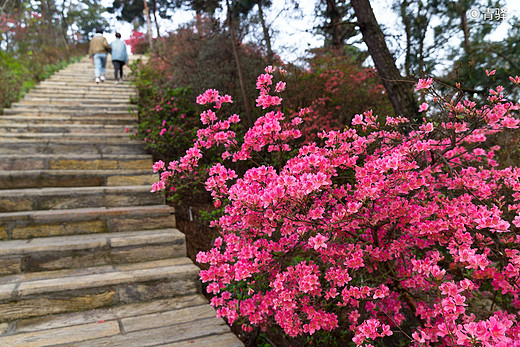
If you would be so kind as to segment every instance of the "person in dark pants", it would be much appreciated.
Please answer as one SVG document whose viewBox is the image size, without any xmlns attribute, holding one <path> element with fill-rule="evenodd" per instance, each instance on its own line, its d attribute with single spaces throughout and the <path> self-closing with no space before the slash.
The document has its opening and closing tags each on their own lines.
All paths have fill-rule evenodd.
<svg viewBox="0 0 520 347">
<path fill-rule="evenodd" d="M 111 55 L 112 53 L 112 61 L 114 68 L 115 83 L 118 84 L 122 80 L 123 76 L 123 67 L 128 61 L 128 57 L 126 44 L 120 39 L 122 34 L 118 33 L 115 33 L 116 39 L 111 42 L 110 46 L 112 50 Z"/>
</svg>

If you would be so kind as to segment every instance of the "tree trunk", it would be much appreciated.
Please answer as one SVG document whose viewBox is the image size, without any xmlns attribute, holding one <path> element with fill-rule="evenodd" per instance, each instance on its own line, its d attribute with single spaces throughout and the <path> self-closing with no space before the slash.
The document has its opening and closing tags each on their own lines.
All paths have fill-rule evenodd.
<svg viewBox="0 0 520 347">
<path fill-rule="evenodd" d="M 463 32 L 464 38 L 464 49 L 467 55 L 472 66 L 474 65 L 474 59 L 471 45 L 470 41 L 469 28 L 467 20 L 466 11 L 465 12 L 463 8 L 460 12 L 461 20 L 461 28 Z"/>
<path fill-rule="evenodd" d="M 369 52 L 374 62 L 377 71 L 388 94 L 396 115 L 401 115 L 407 117 L 412 121 L 419 118 L 417 104 L 413 94 L 413 83 L 404 80 L 396 66 L 395 61 L 387 46 L 382 32 L 373 13 L 369 0 L 351 0 L 351 5 L 353 6 L 364 41 L 368 47 Z"/>
<path fill-rule="evenodd" d="M 152 39 L 151 24 L 150 14 L 148 5 L 147 0 L 143 0 L 144 6 L 145 18 L 146 16 L 148 31 L 148 36 L 149 46 L 151 50 L 153 45 Z"/>
<path fill-rule="evenodd" d="M 159 27 L 158 21 L 157 18 L 157 13 L 156 15 L 157 10 L 156 5 L 157 7 L 157 1 L 155 0 L 153 2 L 153 10 L 154 22 L 156 27 L 157 35 L 158 38 L 161 38 Z"/>
<path fill-rule="evenodd" d="M 330 27 L 329 25 L 330 30 L 331 40 L 330 44 L 333 49 L 340 49 L 343 45 L 343 32 L 342 23 L 343 16 L 340 12 L 337 7 L 336 0 L 326 0 L 326 10 L 327 16 L 330 20 Z"/>
<path fill-rule="evenodd" d="M 411 34 L 410 21 L 407 15 L 406 10 L 408 6 L 408 0 L 402 0 L 400 7 L 401 15 L 401 19 L 405 29 L 406 39 L 406 46 L 405 63 L 405 67 L 404 65 L 406 76 L 412 76 L 411 65 Z"/>
<path fill-rule="evenodd" d="M 236 63 L 239 80 L 241 92 L 243 98 L 243 102 L 247 117 L 247 122 L 246 126 L 253 126 L 254 122 L 246 91 L 245 82 L 243 75 L 242 66 L 239 55 L 238 50 L 238 45 L 234 25 L 232 18 L 229 0 L 226 0 L 227 9 L 228 23 L 230 28 L 232 44 L 233 52 Z"/>
<path fill-rule="evenodd" d="M 269 31 L 266 25 L 264 16 L 263 12 L 262 3 L 261 5 L 262 0 L 258 0 L 257 2 L 259 14 L 260 19 L 263 31 L 264 39 L 266 43 L 267 53 L 267 61 L 269 65 L 273 65 L 273 60 L 274 54 L 272 50 L 271 41 L 270 34 L 269 36 Z"/>
</svg>

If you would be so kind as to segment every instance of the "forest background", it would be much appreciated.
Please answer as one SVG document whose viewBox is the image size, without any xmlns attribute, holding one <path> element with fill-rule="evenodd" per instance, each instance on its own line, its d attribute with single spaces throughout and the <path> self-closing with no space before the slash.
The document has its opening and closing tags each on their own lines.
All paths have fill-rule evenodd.
<svg viewBox="0 0 520 347">
<path fill-rule="evenodd" d="M 504 99 L 515 103 L 518 99 L 517 81 L 508 77 L 520 75 L 520 23 L 513 10 L 502 12 L 509 5 L 504 1 L 472 0 L 397 0 L 389 2 L 394 22 L 385 26 L 377 21 L 372 8 L 377 3 L 366 0 L 325 0 L 309 1 L 314 13 L 310 26 L 299 29 L 315 39 L 311 50 L 290 51 L 290 41 L 281 44 L 284 26 L 275 24 L 301 16 L 301 2 L 287 0 L 281 10 L 268 0 L 199 1 L 195 0 L 117 0 L 105 3 L 87 0 L 63 1 L 2 1 L 0 5 L 0 82 L 0 107 L 7 107 L 35 84 L 66 64 L 85 55 L 88 42 L 97 26 L 117 30 L 125 28 L 118 21 L 129 23 L 134 29 L 126 40 L 133 52 L 149 54 L 148 64 L 138 63 L 134 66 L 140 125 L 128 135 L 142 140 L 158 161 L 167 163 L 181 156 L 192 146 L 200 124 L 199 115 L 206 109 L 194 101 L 209 88 L 233 96 L 234 103 L 226 106 L 226 112 L 239 114 L 242 120 L 235 133 L 241 138 L 265 112 L 254 107 L 262 84 L 255 78 L 265 73 L 264 67 L 271 65 L 285 68 L 284 81 L 288 86 L 283 95 L 283 110 L 289 117 L 302 119 L 300 146 L 318 139 L 319 132 L 344 129 L 359 123 L 359 115 L 378 115 L 381 122 L 388 116 L 406 115 L 417 127 L 443 113 L 442 104 L 431 100 L 415 87 L 418 81 L 431 78 L 439 92 L 454 105 L 465 97 L 479 105 L 487 103 L 489 88 L 500 84 L 510 91 Z M 169 181 L 166 187 L 168 199 L 175 206 L 180 229 L 187 234 L 190 254 L 194 260 L 198 251 L 210 250 L 220 231 L 208 223 L 223 214 L 223 210 L 206 189 L 207 171 L 215 162 L 221 162 L 220 153 L 210 151 L 199 164 L 200 168 L 193 181 Z M 270 330 L 262 332 L 258 328 L 237 332 L 248 344 L 276 342 L 306 345 L 309 337 L 294 338 L 274 325 Z M 511 133 L 486 146 L 501 145 L 497 155 L 502 166 L 518 162 L 518 134 Z M 353 338 L 350 332 L 315 335 L 314 340 L 332 344 Z M 192 15 L 192 20 L 183 23 L 171 31 L 163 29 L 178 10 Z M 281 166 L 289 158 L 264 158 L 268 163 Z M 247 172 L 249 163 L 236 167 L 237 172 Z M 496 31 L 506 21 L 506 30 Z"/>
</svg>

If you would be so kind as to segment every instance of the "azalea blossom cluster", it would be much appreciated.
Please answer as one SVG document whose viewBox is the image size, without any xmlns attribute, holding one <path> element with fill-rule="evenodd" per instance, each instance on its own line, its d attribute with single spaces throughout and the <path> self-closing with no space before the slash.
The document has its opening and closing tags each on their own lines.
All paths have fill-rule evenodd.
<svg viewBox="0 0 520 347">
<path fill-rule="evenodd" d="M 486 106 L 478 107 L 471 101 L 442 104 L 446 112 L 434 122 L 427 121 L 404 132 L 402 127 L 410 122 L 404 117 L 387 117 L 384 125 L 370 112 L 355 116 L 352 128 L 321 133 L 319 143 L 304 144 L 279 168 L 259 163 L 240 176 L 231 167 L 233 162 L 250 160 L 253 152 L 291 151 L 291 141 L 301 136 L 297 128 L 301 118 L 288 119 L 280 110 L 282 84 L 272 92 L 269 88 L 276 70 L 270 66 L 257 82 L 260 95 L 257 106 L 268 110 L 240 140 L 229 129 L 229 124 L 239 120 L 237 114 L 221 119 L 211 108 L 200 116 L 204 124 L 193 147 L 181 158 L 168 164 L 158 163 L 153 169 L 161 172 L 161 181 L 154 188 L 159 191 L 172 177 L 195 171 L 205 149 L 219 147 L 230 164 L 216 163 L 210 170 L 206 186 L 215 198 L 216 205 L 224 204 L 224 215 L 214 222 L 221 232 L 210 251 L 198 253 L 197 261 L 210 266 L 199 274 L 209 292 L 215 295 L 211 302 L 221 317 L 248 330 L 257 325 L 264 329 L 277 324 L 289 336 L 312 335 L 320 331 L 349 330 L 351 340 L 358 345 L 370 344 L 379 339 L 409 340 L 410 345 L 519 346 L 520 336 L 520 167 L 500 167 L 496 159 L 497 146 L 487 146 L 487 138 L 507 129 L 517 129 L 520 121 L 515 115 L 518 105 L 505 101 L 502 87 L 491 91 Z M 198 101 L 219 107 L 232 100 L 209 90 Z M 419 81 L 416 90 L 432 89 L 433 79 Z"/>
</svg>

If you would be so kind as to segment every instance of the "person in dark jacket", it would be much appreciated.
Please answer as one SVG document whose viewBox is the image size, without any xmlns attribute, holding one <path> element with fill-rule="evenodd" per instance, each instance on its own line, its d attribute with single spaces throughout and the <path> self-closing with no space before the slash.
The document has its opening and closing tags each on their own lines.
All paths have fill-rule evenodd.
<svg viewBox="0 0 520 347">
<path fill-rule="evenodd" d="M 114 68 L 114 76 L 117 85 L 123 77 L 123 67 L 128 61 L 128 57 L 126 44 L 120 39 L 122 35 L 119 33 L 115 33 L 116 39 L 110 43 L 111 49 L 112 61 Z"/>
</svg>

